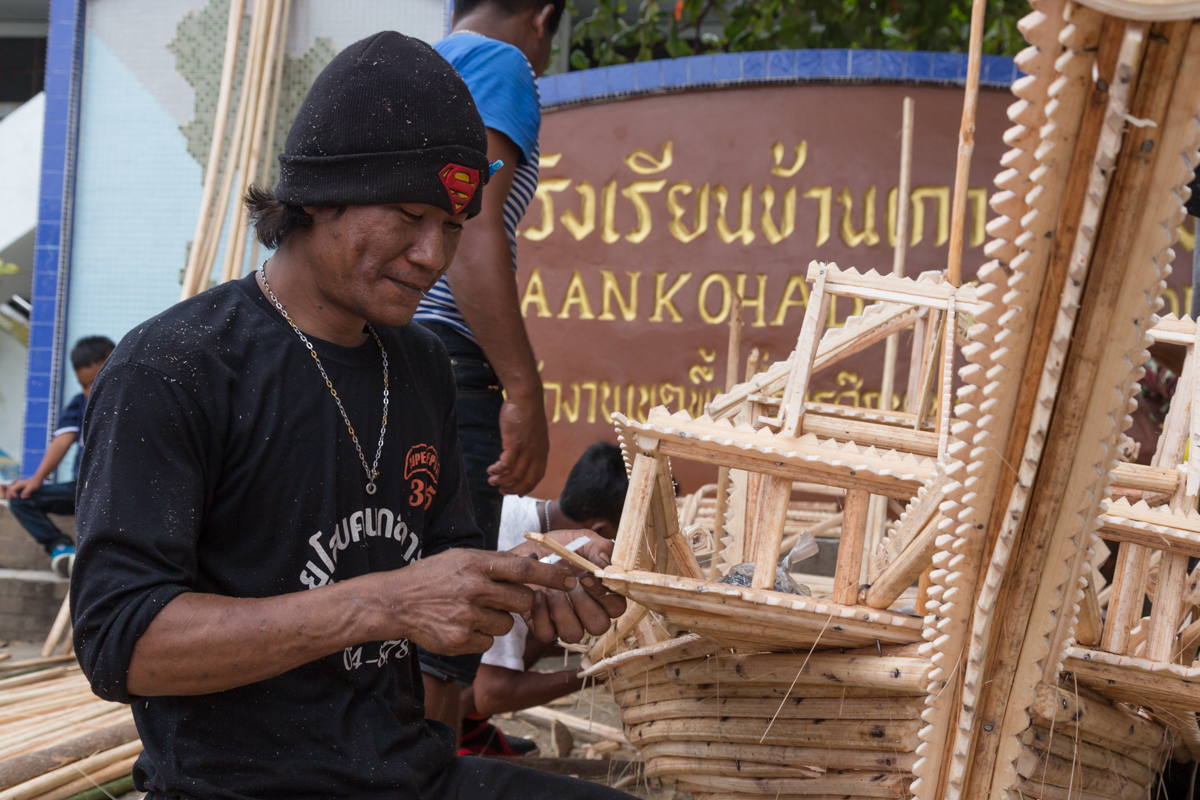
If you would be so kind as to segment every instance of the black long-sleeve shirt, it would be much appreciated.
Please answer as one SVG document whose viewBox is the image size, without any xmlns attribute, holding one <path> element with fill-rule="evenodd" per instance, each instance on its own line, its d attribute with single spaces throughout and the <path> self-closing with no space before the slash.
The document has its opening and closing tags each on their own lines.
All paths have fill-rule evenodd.
<svg viewBox="0 0 1200 800">
<path fill-rule="evenodd" d="M 71 588 L 76 647 L 81 665 L 99 696 L 131 704 L 145 750 L 134 769 L 137 788 L 170 798 L 420 797 L 423 785 L 455 755 L 451 731 L 424 721 L 420 674 L 411 642 L 366 642 L 252 685 L 209 695 L 134 698 L 125 689 L 134 644 L 160 610 L 182 592 L 202 592 L 234 597 L 264 597 L 303 591 L 372 572 L 391 570 L 452 547 L 481 547 L 483 538 L 472 517 L 458 444 L 451 369 L 442 344 L 419 326 L 376 328 L 387 351 L 390 371 L 388 424 L 375 495 L 367 495 L 365 474 L 343 420 L 310 354 L 250 276 L 186 300 L 128 333 L 94 384 L 86 422 L 89 438 L 80 476 L 77 555 Z M 382 413 L 383 378 L 380 349 L 370 336 L 360 348 L 313 342 L 369 459 L 374 458 Z"/>
</svg>

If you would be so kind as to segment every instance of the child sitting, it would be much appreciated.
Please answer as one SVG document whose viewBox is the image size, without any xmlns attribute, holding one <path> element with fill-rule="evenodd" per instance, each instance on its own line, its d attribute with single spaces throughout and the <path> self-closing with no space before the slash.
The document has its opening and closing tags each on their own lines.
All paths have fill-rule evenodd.
<svg viewBox="0 0 1200 800">
<path fill-rule="evenodd" d="M 573 669 L 549 673 L 529 671 L 540 658 L 562 651 L 526 635 L 528 629 L 520 616 L 514 614 L 514 626 L 507 635 L 495 638 L 493 645 L 484 655 L 473 685 L 462 692 L 463 716 L 460 755 L 523 755 L 536 747 L 534 742 L 505 735 L 487 721 L 491 715 L 537 706 L 581 689 L 583 682 Z M 542 500 L 532 497 L 504 496 L 497 550 L 506 551 L 523 543 L 525 531 L 546 532 L 557 530 L 589 529 L 608 539 L 615 539 L 628 485 L 624 462 L 619 447 L 602 441 L 590 446 L 574 465 L 557 500 Z"/>
<path fill-rule="evenodd" d="M 73 540 L 50 520 L 48 514 L 73 515 L 75 511 L 75 495 L 80 455 L 84 445 L 83 420 L 92 385 L 103 364 L 116 346 L 105 336 L 90 336 L 78 340 L 71 352 L 71 361 L 82 391 L 74 396 L 63 410 L 52 439 L 35 473 L 30 477 L 0 488 L 0 498 L 7 499 L 12 514 L 51 557 L 51 568 L 62 577 L 69 577 L 75 552 Z M 56 470 L 72 445 L 78 441 L 79 447 L 73 467 L 71 480 L 42 485 Z"/>
</svg>

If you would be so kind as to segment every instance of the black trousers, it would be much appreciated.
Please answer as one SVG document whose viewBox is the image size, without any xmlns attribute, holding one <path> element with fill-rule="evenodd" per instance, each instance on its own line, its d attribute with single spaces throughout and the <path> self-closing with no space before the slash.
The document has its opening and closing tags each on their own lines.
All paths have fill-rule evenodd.
<svg viewBox="0 0 1200 800">
<path fill-rule="evenodd" d="M 570 777 L 546 773 L 502 761 L 472 757 L 457 757 L 433 785 L 430 792 L 422 794 L 425 800 L 630 800 L 632 795 L 594 783 Z"/>
<path fill-rule="evenodd" d="M 420 795 L 423 800 L 631 800 L 632 795 L 594 783 L 566 776 L 551 774 L 495 760 L 472 757 L 457 757 Z M 151 793 L 144 800 L 169 800 L 165 796 Z"/>
<path fill-rule="evenodd" d="M 73 540 L 55 526 L 47 514 L 74 515 L 75 511 L 76 481 L 60 483 L 47 483 L 31 494 L 30 498 L 10 498 L 9 505 L 11 513 L 49 555 L 55 547 L 61 545 L 74 545 Z"/>
</svg>

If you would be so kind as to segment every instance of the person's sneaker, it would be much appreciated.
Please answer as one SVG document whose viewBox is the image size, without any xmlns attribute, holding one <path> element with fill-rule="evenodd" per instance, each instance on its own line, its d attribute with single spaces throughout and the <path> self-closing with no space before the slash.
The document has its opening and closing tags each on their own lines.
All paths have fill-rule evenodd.
<svg viewBox="0 0 1200 800">
<path fill-rule="evenodd" d="M 537 743 L 530 739 L 507 736 L 500 730 L 486 720 L 464 719 L 462 735 L 458 755 L 522 757 L 538 749 Z"/>
<path fill-rule="evenodd" d="M 75 548 L 70 545 L 62 544 L 55 547 L 51 554 L 51 566 L 53 571 L 63 578 L 69 578 L 72 570 L 75 553 Z"/>
</svg>

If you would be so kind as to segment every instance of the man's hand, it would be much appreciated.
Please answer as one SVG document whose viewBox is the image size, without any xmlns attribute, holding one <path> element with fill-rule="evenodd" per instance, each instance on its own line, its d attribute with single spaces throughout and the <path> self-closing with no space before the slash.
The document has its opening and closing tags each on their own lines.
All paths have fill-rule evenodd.
<svg viewBox="0 0 1200 800">
<path fill-rule="evenodd" d="M 499 487 L 504 494 L 527 495 L 540 481 L 545 472 L 549 449 L 548 430 L 539 380 L 538 393 L 527 400 L 506 400 L 502 406 L 499 417 L 502 445 L 502 452 L 498 461 L 487 469 L 489 484 Z"/>
<path fill-rule="evenodd" d="M 542 587 L 563 594 L 579 590 L 578 582 L 567 567 L 542 563 L 535 559 L 480 551 L 455 549 L 416 562 L 401 570 L 377 575 L 382 593 L 396 613 L 395 629 L 382 634 L 382 638 L 408 638 L 428 650 L 449 655 L 484 652 L 492 646 L 493 637 L 507 634 L 513 625 L 512 614 L 529 615 L 535 607 L 535 591 L 530 586 Z"/>
<path fill-rule="evenodd" d="M 261 681 L 350 647 L 368 642 L 407 639 L 436 652 L 451 654 L 483 652 L 491 646 L 492 637 L 510 631 L 513 613 L 526 614 L 533 608 L 535 592 L 529 585 L 569 594 L 579 585 L 565 566 L 545 564 L 529 558 L 471 550 L 451 550 L 392 571 L 372 573 L 314 589 L 264 598 L 237 598 L 191 592 L 180 594 L 164 606 L 135 644 L 126 683 L 129 692 L 139 696 L 192 695 L 223 691 Z"/>
<path fill-rule="evenodd" d="M 6 486 L 0 486 L 0 498 L 7 499 L 11 499 L 20 498 L 25 499 L 29 497 L 43 485 L 43 479 L 34 477 L 17 481 Z"/>
<path fill-rule="evenodd" d="M 568 643 L 576 643 L 582 640 L 585 631 L 593 635 L 601 635 L 609 629 L 612 620 L 624 613 L 627 604 L 623 597 L 608 590 L 602 582 L 589 574 L 581 574 L 577 587 L 566 592 L 550 589 L 537 592 L 530 614 L 522 615 L 535 637 L 544 642 L 552 642 L 558 639 Z M 579 537 L 587 537 L 590 541 L 575 551 L 599 567 L 607 567 L 611 560 L 614 543 L 589 530 L 563 530 L 546 534 L 562 545 L 568 545 Z M 508 552 L 514 555 L 532 555 L 539 558 L 552 553 L 532 542 L 526 543 Z"/>
</svg>

